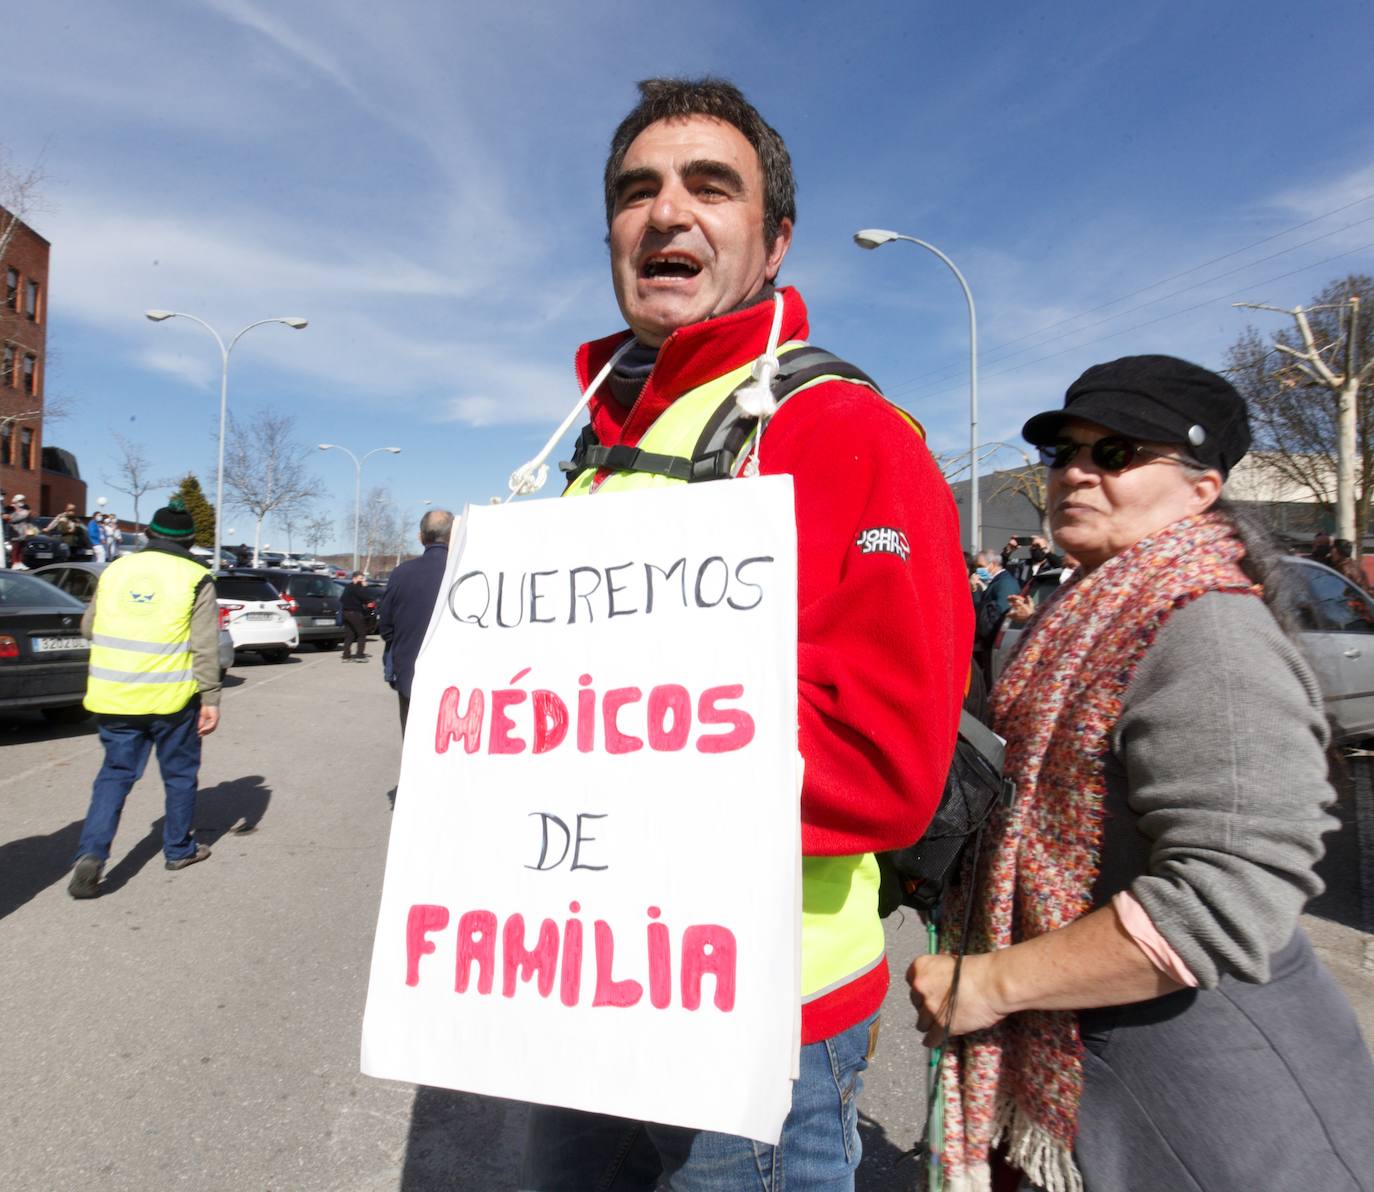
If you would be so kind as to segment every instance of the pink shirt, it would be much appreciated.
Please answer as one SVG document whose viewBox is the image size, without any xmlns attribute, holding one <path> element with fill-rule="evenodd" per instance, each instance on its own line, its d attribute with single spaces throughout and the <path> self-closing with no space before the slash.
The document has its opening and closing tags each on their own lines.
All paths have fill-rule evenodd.
<svg viewBox="0 0 1374 1192">
<path fill-rule="evenodd" d="M 1172 947 L 1160 933 L 1145 910 L 1129 891 L 1121 891 L 1113 897 L 1112 902 L 1122 926 L 1159 971 L 1186 987 L 1197 988 L 1198 981 Z"/>
</svg>

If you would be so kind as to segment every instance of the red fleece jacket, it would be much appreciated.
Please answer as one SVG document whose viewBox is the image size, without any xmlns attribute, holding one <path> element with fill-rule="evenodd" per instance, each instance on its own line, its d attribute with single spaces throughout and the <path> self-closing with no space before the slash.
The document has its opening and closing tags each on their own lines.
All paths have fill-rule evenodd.
<svg viewBox="0 0 1374 1192">
<path fill-rule="evenodd" d="M 801 808 L 804 855 L 850 855 L 904 846 L 921 835 L 937 806 L 952 754 L 972 646 L 973 619 L 953 497 L 924 443 L 902 416 L 867 386 L 837 379 L 791 396 L 771 421 L 761 446 L 761 472 L 793 476 L 798 539 L 799 737 L 805 769 Z M 681 394 L 758 356 L 765 349 L 775 306 L 769 301 L 675 331 L 661 347 L 654 368 L 633 408 L 627 411 L 604 389 L 591 397 L 590 419 L 602 445 L 635 445 L 660 414 Z M 878 1009 L 888 984 L 887 967 L 882 967 L 803 1008 L 803 1043 L 830 1037 Z M 626 336 L 625 332 L 582 346 L 575 362 L 583 390 Z M 783 341 L 809 338 L 806 307 L 797 291 L 784 287 Z"/>
</svg>

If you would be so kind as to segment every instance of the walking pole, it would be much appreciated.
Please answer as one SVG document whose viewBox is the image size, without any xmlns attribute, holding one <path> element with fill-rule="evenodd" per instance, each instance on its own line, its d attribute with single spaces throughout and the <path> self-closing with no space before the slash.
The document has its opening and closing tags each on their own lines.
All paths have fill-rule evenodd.
<svg viewBox="0 0 1374 1192">
<path fill-rule="evenodd" d="M 944 1139 L 943 1112 L 943 1096 L 940 1080 L 940 1067 L 944 1048 L 938 1045 L 930 1050 L 928 1074 L 929 1087 L 928 1102 L 928 1116 L 926 1129 L 927 1143 L 927 1171 L 926 1192 L 943 1192 L 944 1186 L 942 1159 Z M 933 916 L 927 925 L 929 954 L 934 955 L 938 950 L 938 931 Z"/>
</svg>

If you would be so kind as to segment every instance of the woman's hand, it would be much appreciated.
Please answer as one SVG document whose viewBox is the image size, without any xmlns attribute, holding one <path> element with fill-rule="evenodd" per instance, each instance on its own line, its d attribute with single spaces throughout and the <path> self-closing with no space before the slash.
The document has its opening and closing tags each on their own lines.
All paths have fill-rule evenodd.
<svg viewBox="0 0 1374 1192">
<path fill-rule="evenodd" d="M 947 1005 L 955 971 L 955 958 L 947 953 L 916 957 L 907 972 L 911 1000 L 918 1012 L 918 1028 L 924 1032 L 924 1044 L 928 1047 L 940 1046 L 948 1036 L 956 1036 L 990 1027 L 1005 1018 L 1005 1012 L 996 1008 L 991 989 L 991 969 L 996 954 L 967 955 L 963 958 L 954 1017 L 946 1033 Z"/>
</svg>

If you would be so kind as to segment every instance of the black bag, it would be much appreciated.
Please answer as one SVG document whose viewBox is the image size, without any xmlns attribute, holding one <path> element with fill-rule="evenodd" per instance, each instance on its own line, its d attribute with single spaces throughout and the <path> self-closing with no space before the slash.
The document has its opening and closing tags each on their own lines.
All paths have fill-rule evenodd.
<svg viewBox="0 0 1374 1192">
<path fill-rule="evenodd" d="M 963 709 L 955 749 L 942 797 L 931 822 L 919 840 L 907 847 L 877 854 L 880 873 L 879 912 L 883 918 L 905 904 L 928 916 L 957 871 L 958 860 L 1000 802 L 1009 807 L 1014 797 L 1014 785 L 1002 775 L 1005 744 L 993 731 L 968 711 Z"/>
</svg>

